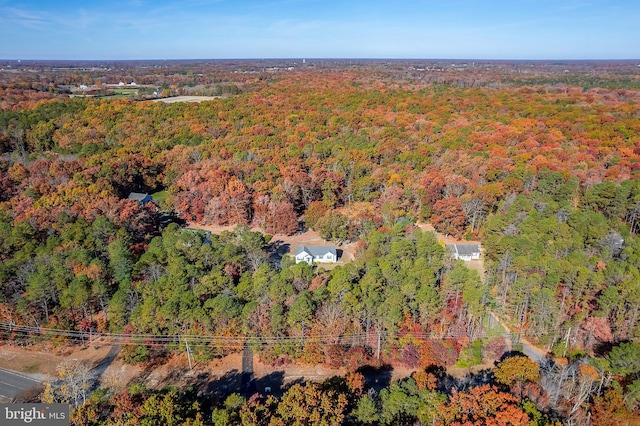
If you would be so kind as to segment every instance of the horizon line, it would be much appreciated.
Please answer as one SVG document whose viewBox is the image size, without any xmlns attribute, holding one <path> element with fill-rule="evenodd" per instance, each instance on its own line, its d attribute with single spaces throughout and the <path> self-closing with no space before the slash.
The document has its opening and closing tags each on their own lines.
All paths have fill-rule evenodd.
<svg viewBox="0 0 640 426">
<path fill-rule="evenodd" d="M 303 60 L 312 61 L 325 60 L 334 61 L 470 61 L 507 62 L 549 62 L 553 61 L 574 62 L 640 62 L 640 58 L 582 58 L 578 59 L 558 58 L 529 59 L 525 58 L 516 59 L 496 58 L 470 58 L 458 57 L 431 58 L 409 57 L 405 58 L 389 57 L 248 57 L 244 58 L 240 57 L 235 58 L 231 57 L 227 58 L 144 58 L 114 59 L 116 58 L 104 59 L 93 58 L 87 59 L 54 59 L 32 58 L 0 58 L 1 62 L 60 62 L 64 61 L 79 62 L 93 62 L 97 61 L 114 62 L 141 61 L 166 62 L 183 61 L 262 61 L 285 60 Z"/>
</svg>

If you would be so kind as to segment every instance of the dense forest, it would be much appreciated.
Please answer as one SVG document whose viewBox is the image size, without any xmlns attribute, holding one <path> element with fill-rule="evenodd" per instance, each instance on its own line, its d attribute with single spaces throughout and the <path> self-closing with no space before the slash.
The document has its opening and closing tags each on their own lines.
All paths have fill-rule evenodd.
<svg viewBox="0 0 640 426">
<path fill-rule="evenodd" d="M 295 384 L 279 397 L 230 395 L 226 400 L 205 403 L 187 390 L 156 391 L 137 386 L 123 393 L 96 392 L 74 415 L 78 424 L 135 424 L 146 418 L 166 424 L 290 424 L 294 416 L 311 416 L 300 423 L 399 424 L 634 424 L 640 417 L 640 92 L 629 73 L 557 76 L 546 68 L 538 75 L 516 79 L 499 69 L 426 71 L 411 65 L 365 63 L 355 67 L 333 63 L 283 72 L 251 67 L 245 74 L 194 64 L 194 71 L 182 73 L 185 64 L 172 65 L 171 74 L 150 76 L 147 82 L 179 89 L 217 83 L 238 88 L 232 96 L 192 104 L 67 96 L 59 85 L 89 83 L 103 76 L 77 71 L 6 74 L 0 91 L 0 322 L 48 331 L 27 336 L 8 330 L 1 338 L 21 344 L 46 340 L 69 345 L 55 330 L 138 336 L 200 336 L 203 343 L 193 347 L 195 359 L 207 360 L 241 350 L 246 343 L 266 362 L 324 363 L 349 369 L 349 376 L 324 383 Z M 356 261 L 327 270 L 278 255 L 271 236 L 305 231 L 316 230 L 326 240 L 357 245 Z M 483 241 L 484 276 L 453 259 L 433 233 L 420 230 L 419 223 L 430 223 L 442 234 Z M 523 356 L 509 356 L 502 331 L 486 313 L 494 312 L 517 334 L 550 353 L 542 366 Z M 417 370 L 412 377 L 377 390 L 365 383 L 359 368 L 398 363 Z M 121 351 L 127 362 L 147 362 L 161 352 L 181 352 L 185 348 L 169 344 L 161 348 L 138 340 Z M 454 385 L 443 367 L 467 367 L 497 361 L 494 368 L 474 382 Z M 181 227 L 183 223 L 236 225 L 234 230 L 211 235 Z M 144 205 L 127 198 L 131 192 L 152 193 L 157 203 Z M 226 336 L 234 345 L 205 338 Z M 124 70 L 115 79 L 138 71 Z"/>
</svg>

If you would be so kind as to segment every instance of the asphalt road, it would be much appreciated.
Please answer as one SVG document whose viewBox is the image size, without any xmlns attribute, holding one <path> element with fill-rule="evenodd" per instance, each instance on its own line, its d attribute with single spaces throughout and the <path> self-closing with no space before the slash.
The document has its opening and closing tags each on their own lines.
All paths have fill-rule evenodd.
<svg viewBox="0 0 640 426">
<path fill-rule="evenodd" d="M 0 402 L 9 402 L 17 395 L 23 391 L 37 387 L 41 384 L 41 381 L 17 372 L 0 368 Z"/>
</svg>

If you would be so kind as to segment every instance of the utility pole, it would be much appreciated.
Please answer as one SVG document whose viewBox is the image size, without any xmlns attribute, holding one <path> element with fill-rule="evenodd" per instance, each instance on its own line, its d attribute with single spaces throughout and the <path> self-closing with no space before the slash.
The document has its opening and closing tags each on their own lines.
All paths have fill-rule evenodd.
<svg viewBox="0 0 640 426">
<path fill-rule="evenodd" d="M 191 353 L 187 338 L 185 336 L 185 342 L 188 359 L 189 367 L 191 371 L 192 369 Z"/>
</svg>

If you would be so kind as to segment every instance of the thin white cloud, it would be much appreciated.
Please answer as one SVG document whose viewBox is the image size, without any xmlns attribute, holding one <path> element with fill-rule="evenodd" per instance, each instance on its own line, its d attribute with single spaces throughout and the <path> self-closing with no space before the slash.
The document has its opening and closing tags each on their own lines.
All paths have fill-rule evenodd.
<svg viewBox="0 0 640 426">
<path fill-rule="evenodd" d="M 2 20 L 19 24 L 32 29 L 40 29 L 46 26 L 52 22 L 51 17 L 46 14 L 39 13 L 23 9 L 10 7 L 0 9 L 0 14 Z"/>
</svg>

